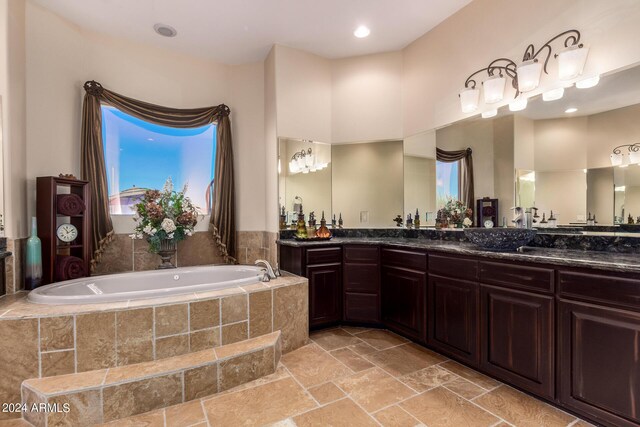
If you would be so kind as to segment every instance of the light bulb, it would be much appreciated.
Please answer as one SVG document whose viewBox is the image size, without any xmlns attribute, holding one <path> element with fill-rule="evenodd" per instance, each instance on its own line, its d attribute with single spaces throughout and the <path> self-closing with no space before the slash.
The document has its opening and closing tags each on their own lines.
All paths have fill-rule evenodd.
<svg viewBox="0 0 640 427">
<path fill-rule="evenodd" d="M 489 110 L 484 112 L 481 114 L 482 118 L 490 118 L 496 116 L 498 111 L 496 110 L 498 109 L 492 109 L 494 110 Z"/>
</svg>

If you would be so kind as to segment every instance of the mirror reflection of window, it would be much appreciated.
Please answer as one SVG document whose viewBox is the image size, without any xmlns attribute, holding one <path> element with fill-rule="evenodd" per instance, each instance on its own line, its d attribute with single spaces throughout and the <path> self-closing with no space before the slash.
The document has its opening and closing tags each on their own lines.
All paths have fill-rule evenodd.
<svg viewBox="0 0 640 427">
<path fill-rule="evenodd" d="M 460 194 L 460 161 L 452 162 L 444 162 L 436 161 L 436 203 L 438 207 L 444 206 L 449 199 L 459 200 Z"/>
</svg>

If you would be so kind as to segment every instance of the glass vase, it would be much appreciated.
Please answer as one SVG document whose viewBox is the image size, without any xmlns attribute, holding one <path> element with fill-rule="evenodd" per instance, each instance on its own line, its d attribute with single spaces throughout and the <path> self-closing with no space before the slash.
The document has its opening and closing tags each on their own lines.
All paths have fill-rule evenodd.
<svg viewBox="0 0 640 427">
<path fill-rule="evenodd" d="M 27 239 L 26 248 L 25 279 L 25 288 L 29 290 L 34 289 L 42 284 L 42 278 L 43 274 L 42 269 L 42 254 L 41 241 L 37 235 L 37 218 L 32 216 L 31 236 Z"/>
</svg>

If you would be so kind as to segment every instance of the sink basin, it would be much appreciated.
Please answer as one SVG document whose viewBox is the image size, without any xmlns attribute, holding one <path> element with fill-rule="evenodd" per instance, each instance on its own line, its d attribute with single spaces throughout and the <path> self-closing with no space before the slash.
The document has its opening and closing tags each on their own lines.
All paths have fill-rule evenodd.
<svg viewBox="0 0 640 427">
<path fill-rule="evenodd" d="M 532 229 L 508 228 L 468 228 L 463 230 L 467 239 L 480 248 L 491 251 L 514 251 L 520 247 L 527 245 L 535 236 L 538 230 Z"/>
</svg>

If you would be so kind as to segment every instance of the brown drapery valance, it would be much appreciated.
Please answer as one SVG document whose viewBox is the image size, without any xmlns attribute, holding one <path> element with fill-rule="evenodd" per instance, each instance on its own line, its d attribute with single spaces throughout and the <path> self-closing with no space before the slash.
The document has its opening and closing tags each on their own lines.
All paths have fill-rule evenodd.
<svg viewBox="0 0 640 427">
<path fill-rule="evenodd" d="M 443 162 L 453 162 L 461 160 L 461 201 L 469 208 L 473 209 L 474 205 L 474 184 L 473 173 L 472 150 L 471 148 L 453 151 L 447 151 L 437 148 L 436 151 L 436 160 Z"/>
<path fill-rule="evenodd" d="M 213 209 L 211 213 L 210 228 L 217 246 L 227 263 L 236 263 L 235 196 L 234 190 L 232 137 L 229 117 L 230 111 L 229 107 L 223 104 L 217 106 L 189 109 L 178 109 L 160 106 L 126 97 L 106 89 L 97 81 L 87 81 L 84 85 L 85 93 L 82 116 L 81 150 L 82 164 L 82 178 L 89 181 L 92 193 L 91 205 L 93 256 L 91 263 L 92 269 L 100 259 L 105 247 L 113 239 L 113 227 L 109 212 L 107 180 L 102 137 L 102 124 L 101 103 L 107 104 L 135 117 L 155 124 L 180 128 L 188 128 L 204 126 L 213 123 L 217 123 L 217 142 L 213 197 Z"/>
</svg>

